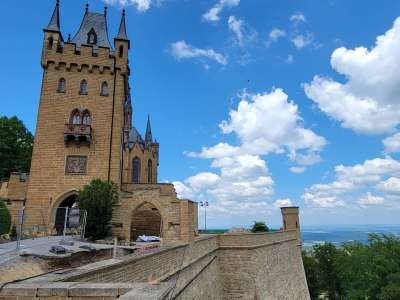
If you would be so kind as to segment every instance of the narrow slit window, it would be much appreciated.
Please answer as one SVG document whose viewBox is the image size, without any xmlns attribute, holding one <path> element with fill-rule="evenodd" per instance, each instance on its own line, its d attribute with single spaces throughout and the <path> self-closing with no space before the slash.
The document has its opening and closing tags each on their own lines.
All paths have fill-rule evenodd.
<svg viewBox="0 0 400 300">
<path fill-rule="evenodd" d="M 65 92 L 66 84 L 66 82 L 64 78 L 62 78 L 59 80 L 58 87 L 57 91 L 60 92 Z"/>
<path fill-rule="evenodd" d="M 148 183 L 152 183 L 153 177 L 153 172 L 152 161 L 150 158 L 148 161 Z"/>
<path fill-rule="evenodd" d="M 87 82 L 86 80 L 82 80 L 80 86 L 80 94 L 85 95 L 89 94 L 88 93 L 88 87 Z"/>
<path fill-rule="evenodd" d="M 124 48 L 122 44 L 119 48 L 119 57 L 122 58 L 124 54 Z"/>
<path fill-rule="evenodd" d="M 101 96 L 108 96 L 108 86 L 107 82 L 103 82 L 101 86 Z"/>
</svg>

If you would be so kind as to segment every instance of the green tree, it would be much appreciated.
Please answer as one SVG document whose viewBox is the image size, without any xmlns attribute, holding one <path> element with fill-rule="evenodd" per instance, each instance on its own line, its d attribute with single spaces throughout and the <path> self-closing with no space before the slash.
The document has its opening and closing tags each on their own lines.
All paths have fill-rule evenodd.
<svg viewBox="0 0 400 300">
<path fill-rule="evenodd" d="M 308 254 L 307 252 L 303 250 L 302 253 L 303 263 L 306 275 L 307 283 L 311 299 L 314 300 L 318 299 L 321 292 L 320 281 L 318 277 L 319 272 L 318 271 L 318 265 L 316 260 L 312 254 L 312 253 Z"/>
<path fill-rule="evenodd" d="M 33 141 L 33 137 L 32 135 L 21 121 L 16 116 L 8 118 L 3 115 L 0 119 L 0 180 L 8 179 L 12 171 L 29 172 L 32 153 Z"/>
<path fill-rule="evenodd" d="M 9 211 L 7 207 L 5 202 L 1 199 L 0 200 L 0 235 L 7 234 L 10 232 L 11 222 L 11 216 Z"/>
<path fill-rule="evenodd" d="M 100 239 L 109 235 L 111 230 L 111 224 L 110 224 L 112 216 L 113 206 L 118 200 L 118 189 L 116 185 L 99 179 L 94 179 L 79 192 L 77 200 L 79 208 L 87 211 L 86 236 L 92 239 Z"/>
<path fill-rule="evenodd" d="M 341 299 L 342 295 L 342 290 L 340 277 L 338 276 L 338 272 L 337 267 L 335 262 L 341 251 L 335 247 L 332 243 L 324 243 L 326 244 L 318 245 L 314 246 L 314 256 L 317 262 L 318 266 L 318 276 L 320 279 L 320 285 L 323 291 L 327 292 L 328 299 L 333 300 L 337 299 Z"/>
<path fill-rule="evenodd" d="M 256 232 L 268 232 L 269 230 L 269 229 L 265 223 L 266 222 L 259 222 L 255 221 L 251 229 L 251 232 L 255 233 Z"/>
</svg>

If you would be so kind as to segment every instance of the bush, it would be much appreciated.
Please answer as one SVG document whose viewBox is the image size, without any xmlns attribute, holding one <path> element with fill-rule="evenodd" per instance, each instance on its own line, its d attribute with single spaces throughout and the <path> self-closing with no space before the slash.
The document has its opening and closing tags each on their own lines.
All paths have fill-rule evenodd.
<svg viewBox="0 0 400 300">
<path fill-rule="evenodd" d="M 7 234 L 10 232 L 11 222 L 11 216 L 9 211 L 4 201 L 0 199 L 0 235 Z"/>
<path fill-rule="evenodd" d="M 266 222 L 259 222 L 255 221 L 253 227 L 251 228 L 251 232 L 255 233 L 258 232 L 268 232 L 269 230 L 269 229 L 265 223 Z"/>
<path fill-rule="evenodd" d="M 110 224 L 112 217 L 113 206 L 118 200 L 118 189 L 116 185 L 99 179 L 93 179 L 89 185 L 84 186 L 83 190 L 79 192 L 77 200 L 79 208 L 87 211 L 86 228 L 85 232 L 87 237 L 91 239 L 101 239 L 107 237 L 111 232 L 111 224 Z"/>
</svg>

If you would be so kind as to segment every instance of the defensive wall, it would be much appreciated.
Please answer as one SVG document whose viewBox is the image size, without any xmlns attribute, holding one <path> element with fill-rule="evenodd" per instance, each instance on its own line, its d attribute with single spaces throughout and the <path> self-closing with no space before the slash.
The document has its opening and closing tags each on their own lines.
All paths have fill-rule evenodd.
<svg viewBox="0 0 400 300">
<path fill-rule="evenodd" d="M 137 256 L 133 255 L 95 263 L 64 272 L 52 273 L 18 283 L 7 284 L 0 290 L 0 299 L 17 300 L 24 296 L 29 296 L 29 299 L 78 299 L 118 299 L 275 299 L 310 299 L 301 256 L 301 242 L 298 238 L 298 229 L 288 229 L 283 231 L 268 233 L 245 233 L 214 235 L 198 237 L 192 243 L 162 247 L 159 251 Z"/>
</svg>

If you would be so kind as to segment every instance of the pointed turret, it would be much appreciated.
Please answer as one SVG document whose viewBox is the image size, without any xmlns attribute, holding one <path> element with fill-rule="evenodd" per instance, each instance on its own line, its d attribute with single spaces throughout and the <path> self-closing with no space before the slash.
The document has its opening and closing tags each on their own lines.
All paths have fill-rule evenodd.
<svg viewBox="0 0 400 300">
<path fill-rule="evenodd" d="M 120 24 L 118 33 L 116 37 L 115 36 L 115 40 L 120 40 L 129 42 L 128 43 L 128 49 L 130 46 L 130 41 L 127 35 L 126 29 L 125 12 L 125 8 L 122 12 L 122 15 Z"/>
<path fill-rule="evenodd" d="M 126 32 L 125 12 L 125 10 L 123 10 L 120 24 L 118 34 L 116 37 L 118 39 L 125 40 L 129 40 L 129 39 Z"/>
<path fill-rule="evenodd" d="M 145 141 L 146 145 L 151 145 L 149 144 L 153 143 L 152 133 L 151 128 L 150 120 L 150 116 L 148 116 L 146 131 L 145 137 Z"/>
<path fill-rule="evenodd" d="M 60 23 L 59 4 L 59 0 L 57 0 L 56 3 L 51 19 L 48 25 L 44 30 L 58 32 L 60 32 Z"/>
</svg>

